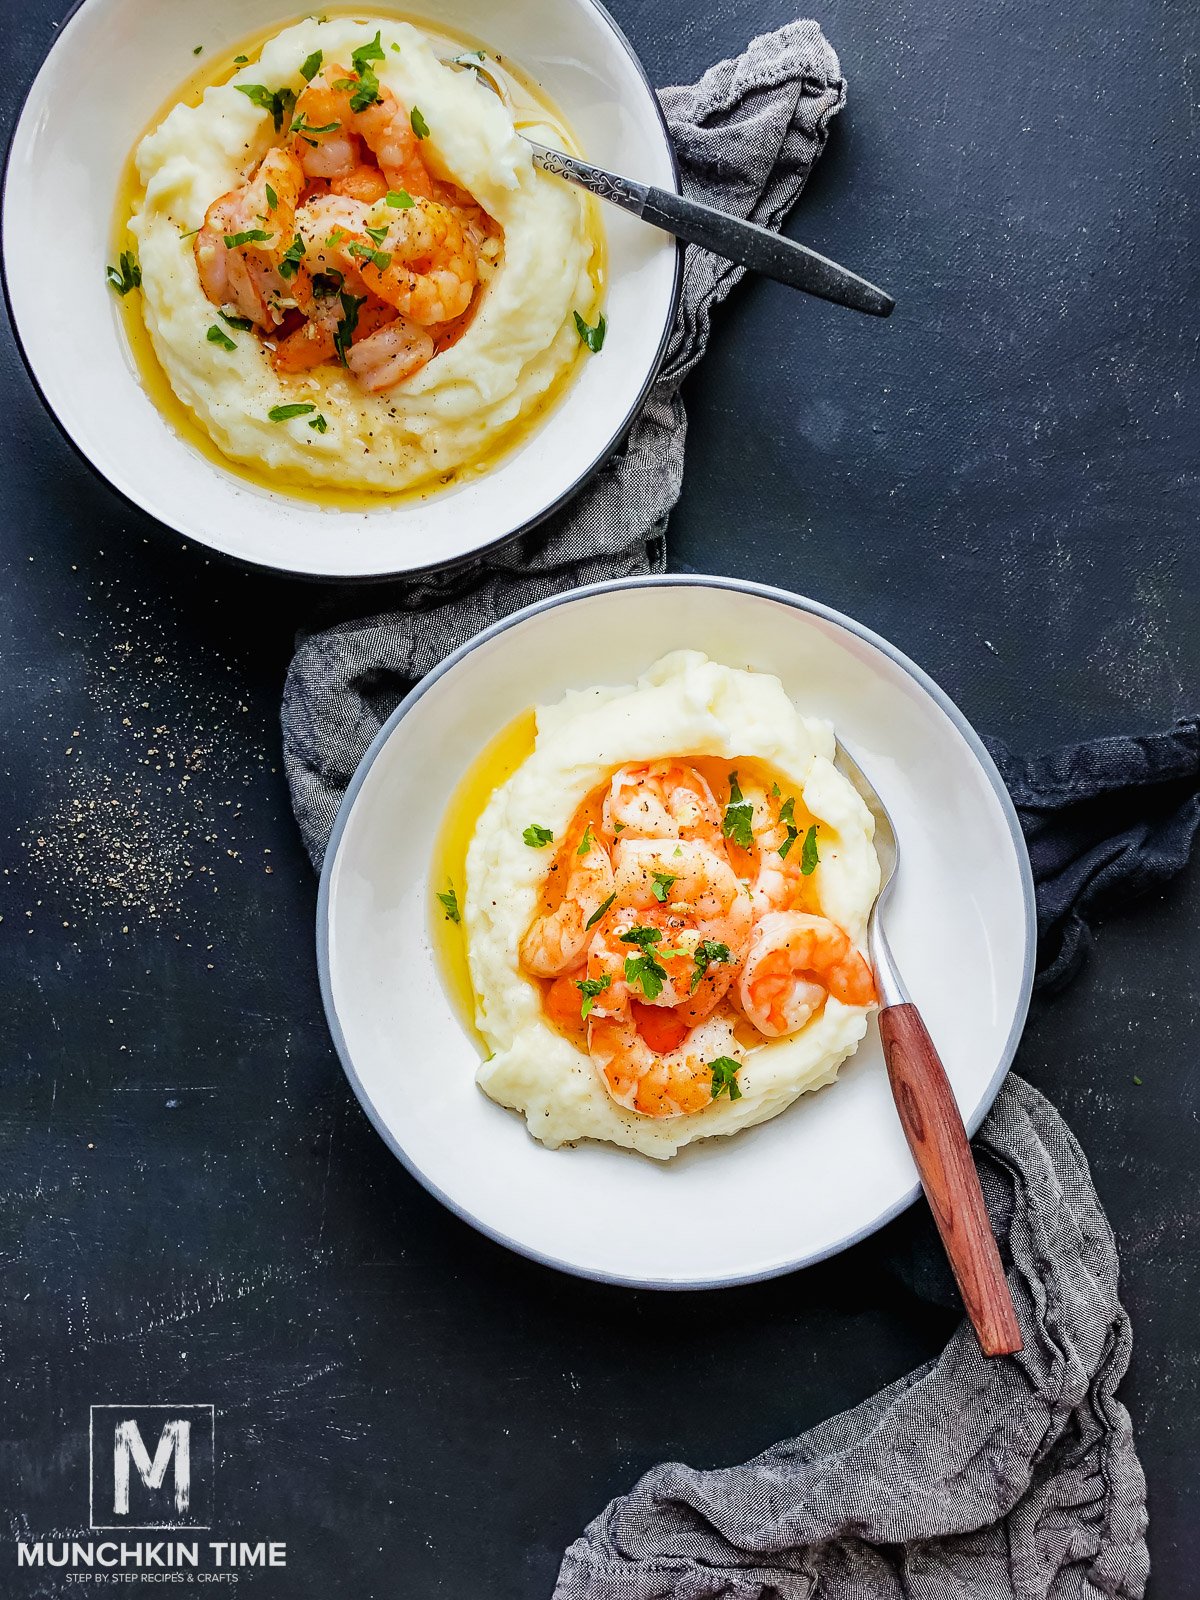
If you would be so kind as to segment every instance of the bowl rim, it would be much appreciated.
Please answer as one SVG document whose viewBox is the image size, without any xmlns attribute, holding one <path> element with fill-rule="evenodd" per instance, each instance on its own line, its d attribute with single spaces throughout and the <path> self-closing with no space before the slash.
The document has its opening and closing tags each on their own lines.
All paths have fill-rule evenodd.
<svg viewBox="0 0 1200 1600">
<path fill-rule="evenodd" d="M 78 458 L 126 505 L 148 517 L 159 532 L 180 538 L 231 565 L 317 584 L 373 585 L 412 579 L 463 569 L 541 526 L 581 491 L 611 459 L 626 437 L 661 374 L 678 315 L 681 296 L 685 243 L 676 239 L 669 305 L 657 346 L 641 388 L 615 430 L 575 479 L 537 516 L 464 553 L 442 560 L 371 573 L 324 573 L 290 567 L 220 549 L 165 520 L 142 497 L 114 483 L 74 438 L 46 395 L 24 343 L 10 293 L 7 265 L 7 229 L 0 228 L 0 293 L 15 344 L 28 377 L 46 413 Z M 7 138 L 0 175 L 0 220 L 6 215 L 12 158 L 34 89 L 78 13 L 101 0 L 75 0 L 58 24 L 55 37 L 23 92 Z M 681 192 L 681 175 L 677 154 L 663 107 L 645 68 L 627 35 L 601 0 L 575 0 L 595 11 L 624 51 L 648 95 L 660 127 L 675 193 Z"/>
<path fill-rule="evenodd" d="M 921 667 L 874 630 L 824 603 L 759 582 L 718 575 L 665 573 L 634 576 L 598 582 L 543 598 L 493 623 L 450 653 L 415 685 L 385 721 L 357 765 L 337 812 L 322 863 L 316 915 L 316 953 L 322 1001 L 335 1049 L 356 1098 L 386 1145 L 424 1189 L 476 1231 L 530 1260 L 583 1279 L 641 1289 L 687 1291 L 727 1288 L 779 1277 L 833 1257 L 875 1233 L 913 1204 L 922 1192 L 918 1181 L 878 1217 L 836 1243 L 763 1270 L 699 1279 L 646 1279 L 586 1268 L 523 1244 L 465 1210 L 414 1164 L 379 1113 L 358 1074 L 343 1033 L 332 990 L 329 953 L 331 878 L 342 839 L 359 792 L 380 752 L 404 716 L 444 676 L 479 647 L 540 613 L 598 595 L 636 588 L 677 587 L 731 591 L 778 603 L 831 623 L 879 650 L 925 691 L 962 736 L 999 802 L 1016 854 L 1024 913 L 1024 957 L 1015 1013 L 996 1068 L 966 1126 L 968 1137 L 973 1137 L 993 1103 L 1012 1064 L 1024 1030 L 1032 992 L 1036 955 L 1036 909 L 1032 868 L 1013 800 L 986 746 L 960 708 Z"/>
</svg>

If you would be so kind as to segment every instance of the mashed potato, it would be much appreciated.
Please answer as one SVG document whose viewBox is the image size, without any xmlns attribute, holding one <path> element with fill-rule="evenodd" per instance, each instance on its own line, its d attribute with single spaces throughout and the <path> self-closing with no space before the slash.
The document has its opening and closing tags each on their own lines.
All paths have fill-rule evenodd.
<svg viewBox="0 0 1200 1600">
<path fill-rule="evenodd" d="M 775 1116 L 805 1091 L 830 1083 L 865 1034 L 868 1008 L 844 1005 L 833 999 L 797 1035 L 765 1042 L 748 1056 L 738 1075 L 741 1099 L 721 1098 L 696 1114 L 657 1119 L 627 1111 L 610 1098 L 586 1054 L 545 1020 L 539 989 L 519 970 L 518 947 L 534 913 L 547 859 L 522 841 L 523 830 L 534 820 L 561 835 L 581 802 L 613 769 L 625 763 L 679 756 L 760 759 L 792 784 L 820 825 L 820 859 L 813 878 L 823 911 L 861 945 L 880 880 L 870 813 L 853 787 L 832 765 L 835 740 L 829 724 L 801 715 L 775 677 L 722 666 L 698 652 L 677 652 L 656 663 L 634 686 L 570 693 L 556 706 L 538 708 L 535 751 L 489 801 L 468 849 L 463 917 L 480 1030 L 494 1052 L 479 1068 L 478 1083 L 491 1098 L 524 1114 L 531 1134 L 552 1148 L 581 1137 L 606 1140 L 664 1160 L 695 1139 L 727 1134 Z"/>
<path fill-rule="evenodd" d="M 140 145 L 135 159 L 146 196 L 129 227 L 137 240 L 146 321 L 156 354 L 175 392 L 226 455 L 298 482 L 396 492 L 451 473 L 479 458 L 514 421 L 534 408 L 578 357 L 580 345 L 572 313 L 589 309 L 596 296 L 588 271 L 592 253 L 579 194 L 568 185 L 537 173 L 504 105 L 469 73 L 444 67 L 423 35 L 408 25 L 385 18 L 305 20 L 281 32 L 226 84 L 208 89 L 197 107 L 178 105 Z M 344 62 L 379 29 L 385 59 L 376 65 L 378 80 L 408 107 L 419 107 L 430 130 L 421 152 L 433 174 L 471 193 L 504 230 L 503 259 L 466 334 L 398 387 L 375 396 L 362 392 L 342 369 L 330 366 L 295 375 L 275 375 L 261 342 L 253 334 L 229 330 L 235 350 L 207 340 L 216 312 L 200 287 L 191 238 L 213 200 L 240 185 L 276 138 L 270 114 L 237 90 L 239 83 L 303 89 L 299 65 L 319 49 L 327 62 Z M 320 434 L 299 420 L 272 423 L 267 414 L 278 405 L 314 402 L 329 426 Z M 561 134 L 534 127 L 530 134 L 553 143 Z"/>
</svg>

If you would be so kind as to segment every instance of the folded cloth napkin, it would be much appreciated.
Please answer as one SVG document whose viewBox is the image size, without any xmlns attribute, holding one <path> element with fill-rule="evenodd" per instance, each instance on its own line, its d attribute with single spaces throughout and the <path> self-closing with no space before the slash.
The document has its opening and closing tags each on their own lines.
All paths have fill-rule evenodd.
<svg viewBox="0 0 1200 1600">
<path fill-rule="evenodd" d="M 539 598 L 597 580 L 664 569 L 664 526 L 681 486 L 686 418 L 678 390 L 707 347 L 712 311 L 743 275 L 743 269 L 690 246 L 686 252 L 680 309 L 663 368 L 625 443 L 585 491 L 541 528 L 464 569 L 409 584 L 390 598 L 384 613 L 347 621 L 301 637 L 289 672 L 283 703 L 284 757 L 297 819 L 314 864 L 320 864 L 340 800 L 356 765 L 385 718 L 413 684 L 452 650 L 498 618 Z M 777 226 L 796 200 L 825 142 L 828 125 L 843 103 L 845 90 L 836 56 L 813 21 L 798 21 L 753 41 L 743 55 L 712 67 L 696 84 L 660 91 L 687 194 L 768 226 Z"/>
<path fill-rule="evenodd" d="M 1034 1088 L 1011 1074 L 974 1141 L 989 1209 L 1002 1248 L 1025 1345 L 1016 1358 L 986 1360 L 965 1321 L 939 1360 L 863 1403 L 737 1467 L 703 1473 L 673 1462 L 658 1467 L 600 1515 L 565 1556 L 554 1600 L 697 1600 L 714 1595 L 739 1600 L 888 1600 L 1076 1600 L 1141 1596 L 1147 1579 L 1145 1486 L 1126 1411 L 1114 1394 L 1130 1359 L 1130 1325 L 1117 1296 L 1117 1251 L 1081 1151 L 1062 1119 Z M 1097 740 L 1022 762 L 995 740 L 989 747 L 1016 802 L 1033 863 L 1038 908 L 1040 985 L 1053 990 L 1078 970 L 1090 937 L 1086 916 L 1165 882 L 1185 865 L 1200 833 L 1200 718 L 1165 732 Z M 941 1253 L 932 1254 L 910 1227 L 900 1229 L 885 1266 L 926 1297 L 953 1304 L 953 1283 Z"/>
</svg>

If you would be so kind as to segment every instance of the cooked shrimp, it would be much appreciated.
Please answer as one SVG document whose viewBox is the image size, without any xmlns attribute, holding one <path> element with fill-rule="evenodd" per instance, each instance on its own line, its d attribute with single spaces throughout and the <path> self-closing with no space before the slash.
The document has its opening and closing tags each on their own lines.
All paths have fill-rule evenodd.
<svg viewBox="0 0 1200 1600">
<path fill-rule="evenodd" d="M 264 328 L 280 323 L 290 291 L 278 269 L 294 235 L 297 201 L 303 187 L 303 176 L 297 163 L 284 149 L 269 149 L 252 180 L 242 188 L 226 193 L 211 204 L 192 246 L 201 283 L 208 300 L 219 306 L 233 305 L 239 313 Z M 245 234 L 256 235 L 237 245 L 228 244 L 227 239 Z"/>
<path fill-rule="evenodd" d="M 377 254 L 361 262 L 361 275 L 369 290 L 394 306 L 402 316 L 426 326 L 456 319 L 468 309 L 478 281 L 475 252 L 453 211 L 429 199 L 381 218 L 376 211 L 372 220 L 388 229 Z"/>
<path fill-rule="evenodd" d="M 800 901 L 805 881 L 802 871 L 803 850 L 796 824 L 788 825 L 793 816 L 794 798 L 768 794 L 760 785 L 746 785 L 743 797 L 752 804 L 752 829 L 758 852 L 758 865 L 751 888 L 755 912 L 759 915 L 795 908 Z"/>
<path fill-rule="evenodd" d="M 698 840 L 631 839 L 622 834 L 615 845 L 614 856 L 617 905 L 652 908 L 656 904 L 687 903 L 700 917 L 713 922 L 733 917 L 748 933 L 751 913 L 748 894 L 729 864 L 726 853 Z"/>
<path fill-rule="evenodd" d="M 371 216 L 370 208 L 359 200 L 333 193 L 315 197 L 299 208 L 296 214 L 296 229 L 305 246 L 304 265 L 309 274 L 335 275 L 335 280 L 349 292 L 362 295 L 364 288 L 358 264 L 359 260 L 349 249 L 353 243 L 364 249 L 373 248 L 365 231 Z"/>
<path fill-rule="evenodd" d="M 364 164 L 354 167 L 343 176 L 337 176 L 330 181 L 330 192 L 372 205 L 385 198 L 388 192 L 388 183 L 378 168 Z"/>
<path fill-rule="evenodd" d="M 667 1053 L 655 1052 L 639 1033 L 630 1009 L 615 1017 L 590 1017 L 589 1022 L 589 1054 L 606 1090 L 616 1102 L 630 1110 L 652 1117 L 678 1116 L 702 1110 L 713 1101 L 713 1063 L 721 1058 L 734 1059 L 735 1046 L 732 1025 L 724 1018 L 712 1018 L 691 1030 L 680 1045 Z"/>
<path fill-rule="evenodd" d="M 433 341 L 427 329 L 417 326 L 389 309 L 391 319 L 376 330 L 354 341 L 347 355 L 347 366 L 361 387 L 368 392 L 380 392 L 393 387 L 425 365 L 434 353 Z"/>
<path fill-rule="evenodd" d="M 416 198 L 432 198 L 433 182 L 423 160 L 408 112 L 387 89 L 381 88 L 377 100 L 357 113 L 351 108 L 354 91 L 360 80 L 341 66 L 330 64 L 300 93 L 295 106 L 293 148 L 306 173 L 317 178 L 343 179 L 362 164 L 360 139 L 376 158 L 388 186 L 406 191 Z"/>
<path fill-rule="evenodd" d="M 555 863 L 557 870 L 565 875 L 561 899 L 555 908 L 536 917 L 521 942 L 520 959 L 526 970 L 538 976 L 556 976 L 577 966 L 582 962 L 592 932 L 586 924 L 600 913 L 612 891 L 613 873 L 607 850 L 587 826 L 582 833 L 569 836 Z"/>
<path fill-rule="evenodd" d="M 739 1001 L 747 1018 L 767 1037 L 780 1037 L 797 1032 L 817 1013 L 829 995 L 848 1005 L 863 1006 L 874 1003 L 877 995 L 870 967 L 842 929 L 827 918 L 794 911 L 774 912 L 762 916 L 753 929 L 739 984 Z"/>
<path fill-rule="evenodd" d="M 678 762 L 660 761 L 624 766 L 613 775 L 603 809 L 603 824 L 607 833 L 632 839 L 676 839 L 697 838 L 719 847 L 721 843 L 721 813 L 709 785 L 695 768 Z"/>
<path fill-rule="evenodd" d="M 686 904 L 642 910 L 614 909 L 598 925 L 588 947 L 586 975 L 594 1013 L 601 1016 L 618 1014 L 630 1003 L 670 1010 L 684 1022 L 685 1030 L 709 1015 L 726 995 L 736 976 L 750 926 L 748 901 L 743 894 L 746 910 L 744 929 L 728 921 L 707 921 Z"/>
</svg>

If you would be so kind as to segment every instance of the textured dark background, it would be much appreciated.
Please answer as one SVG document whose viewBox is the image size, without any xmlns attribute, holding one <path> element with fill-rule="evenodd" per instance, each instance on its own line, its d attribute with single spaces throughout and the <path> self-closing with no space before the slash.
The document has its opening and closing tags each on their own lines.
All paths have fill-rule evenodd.
<svg viewBox="0 0 1200 1600">
<path fill-rule="evenodd" d="M 908 1297 L 876 1270 L 877 1242 L 794 1278 L 718 1295 L 656 1298 L 558 1278 L 487 1243 L 440 1209 L 389 1156 L 352 1099 L 325 1034 L 311 954 L 315 886 L 292 826 L 278 756 L 277 705 L 293 629 L 314 606 L 314 591 L 219 564 L 158 531 L 93 477 L 55 432 L 5 335 L 0 350 L 4 581 L 0 589 L 4 1072 L 0 1106 L 0 1502 L 4 1537 L 73 1535 L 86 1526 L 86 1407 L 107 1400 L 213 1401 L 218 1409 L 220 1534 L 289 1540 L 289 1572 L 251 1587 L 295 1600 L 332 1594 L 526 1600 L 548 1593 L 561 1548 L 602 1504 L 660 1456 L 728 1463 L 863 1397 L 940 1349 L 949 1317 Z M 755 282 L 738 291 L 690 388 L 689 479 L 671 531 L 674 565 L 767 579 L 844 608 L 912 653 L 982 727 L 1025 749 L 1108 730 L 1149 728 L 1195 708 L 1200 661 L 1196 239 L 1198 15 L 1192 0 L 831 0 L 818 14 L 850 80 L 850 104 L 791 226 L 796 234 L 893 289 L 901 309 L 881 325 Z M 1126 1390 L 1149 1478 L 1155 1595 L 1196 1593 L 1200 1415 L 1197 1309 L 1197 937 L 1200 873 L 1106 923 L 1087 971 L 1065 996 L 1035 1006 L 1017 1064 L 1065 1113 L 1083 1143 L 1119 1238 L 1137 1349 Z M 790 15 L 785 0 L 613 0 L 655 82 L 680 81 Z M 4 124 L 54 38 L 55 0 L 5 5 Z M 9 1544 L 0 1545 L 0 1593 L 60 1594 L 61 1582 L 18 1581 Z"/>
</svg>

